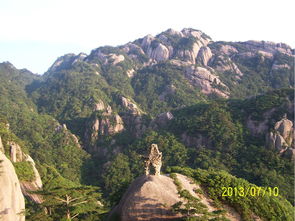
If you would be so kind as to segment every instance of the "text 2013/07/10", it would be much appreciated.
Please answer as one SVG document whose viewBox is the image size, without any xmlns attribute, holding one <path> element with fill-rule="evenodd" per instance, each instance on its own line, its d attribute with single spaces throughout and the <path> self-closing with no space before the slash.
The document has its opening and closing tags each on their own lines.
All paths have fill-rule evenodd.
<svg viewBox="0 0 295 221">
<path fill-rule="evenodd" d="M 250 196 L 254 197 L 265 196 L 265 195 L 277 197 L 279 194 L 279 188 L 277 187 L 253 187 L 255 186 L 248 187 L 244 187 L 240 186 L 242 187 L 222 187 L 222 197 L 230 197 L 235 196 L 246 197 Z"/>
</svg>

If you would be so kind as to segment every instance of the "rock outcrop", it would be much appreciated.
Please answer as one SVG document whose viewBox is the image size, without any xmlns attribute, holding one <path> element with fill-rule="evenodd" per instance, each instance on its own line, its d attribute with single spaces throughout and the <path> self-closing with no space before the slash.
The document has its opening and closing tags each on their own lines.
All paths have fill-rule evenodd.
<svg viewBox="0 0 295 221">
<path fill-rule="evenodd" d="M 4 146 L 3 145 L 1 135 L 0 137 L 0 152 L 5 153 Z"/>
<path fill-rule="evenodd" d="M 87 142 L 87 146 L 95 146 L 96 141 L 102 136 L 113 135 L 123 131 L 125 129 L 123 120 L 122 119 L 117 113 L 113 113 L 111 106 L 107 105 L 106 105 L 101 101 L 99 101 L 95 106 L 95 111 L 94 111 L 92 116 L 89 120 L 88 122 L 88 126 L 86 129 L 84 137 Z M 87 149 L 91 152 L 93 150 Z"/>
<path fill-rule="evenodd" d="M 184 61 L 190 64 L 195 64 L 199 52 L 201 47 L 205 46 L 212 40 L 208 37 L 203 35 L 204 34 L 200 31 L 192 29 L 184 29 L 180 32 L 170 29 L 162 33 L 155 37 L 148 35 L 143 38 L 139 43 L 145 54 L 151 59 L 151 63 L 165 61 L 169 59 L 176 59 L 176 61 Z M 178 39 L 178 42 L 175 42 L 175 39 Z M 126 51 L 132 51 L 130 50 L 125 50 Z"/>
<path fill-rule="evenodd" d="M 122 95 L 120 104 L 123 108 L 124 109 L 124 113 L 122 113 L 122 118 L 125 126 L 133 136 L 138 137 L 139 137 L 144 133 L 147 128 L 147 127 L 144 122 L 144 116 L 145 112 L 133 101 L 123 96 Z"/>
<path fill-rule="evenodd" d="M 125 60 L 125 57 L 124 56 L 119 54 L 120 55 L 114 54 L 109 54 L 108 61 L 114 65 L 115 65 Z"/>
<path fill-rule="evenodd" d="M 155 48 L 151 47 L 149 47 L 147 51 L 147 55 L 153 60 L 158 61 L 156 62 L 165 61 L 169 58 L 169 52 L 168 48 L 164 45 L 160 43 L 158 43 L 158 44 Z"/>
<path fill-rule="evenodd" d="M 222 55 L 217 55 L 219 56 L 215 56 L 212 58 L 212 62 L 211 67 L 215 70 L 222 73 L 227 73 L 229 72 L 235 75 L 236 75 L 237 80 L 238 78 L 239 80 L 242 75 L 243 77 L 243 74 L 238 67 L 231 59 L 230 57 Z"/>
<path fill-rule="evenodd" d="M 70 53 L 71 54 L 67 54 L 58 58 L 54 63 L 48 70 L 48 72 L 52 72 L 60 70 L 65 68 L 69 68 L 69 67 L 77 62 L 80 62 L 84 60 L 87 56 L 87 54 L 83 53 L 81 53 L 77 55 Z"/>
<path fill-rule="evenodd" d="M 123 129 L 124 131 L 123 121 L 121 117 L 117 114 L 109 116 L 108 116 L 104 118 L 97 118 L 93 121 L 92 130 L 92 135 L 93 137 L 97 137 L 99 135 L 113 135 L 122 131 Z"/>
<path fill-rule="evenodd" d="M 172 206 L 177 203 L 184 200 L 180 196 L 172 178 L 166 175 L 159 176 L 149 175 L 138 177 L 129 187 L 116 207 L 112 211 L 108 219 L 109 220 L 134 221 L 145 221 L 152 220 L 156 221 L 165 220 L 176 220 L 184 217 L 182 214 L 172 212 Z M 194 189 L 200 189 L 200 186 L 193 183 L 191 179 L 178 173 L 177 177 L 181 184 L 191 195 L 201 199 L 201 202 L 207 207 L 209 212 L 219 210 L 212 206 L 212 200 L 206 196 L 194 192 Z M 241 220 L 240 216 L 233 208 L 227 207 L 223 207 L 226 211 L 225 217 L 231 220 Z"/>
<path fill-rule="evenodd" d="M 23 194 L 35 203 L 40 204 L 43 202 L 43 197 L 40 195 L 33 193 L 32 192 L 40 190 L 43 186 L 42 182 L 41 177 L 37 169 L 34 161 L 30 156 L 25 154 L 25 161 L 30 162 L 32 166 L 34 174 L 34 180 L 30 181 L 21 181 L 20 185 Z"/>
<path fill-rule="evenodd" d="M 222 45 L 220 49 L 219 49 L 222 54 L 225 54 L 231 56 L 233 54 L 238 53 L 238 50 L 234 47 L 230 45 L 224 44 L 226 45 Z"/>
<path fill-rule="evenodd" d="M 129 78 L 132 78 L 134 75 L 135 70 L 133 68 L 128 70 L 127 69 L 126 73 Z"/>
<path fill-rule="evenodd" d="M 123 45 L 116 47 L 107 46 L 98 48 L 94 50 L 88 55 L 82 53 L 78 55 L 72 54 L 68 54 L 57 59 L 48 72 L 54 72 L 65 69 L 78 62 L 82 62 L 93 67 L 93 73 L 104 77 L 108 72 L 114 68 L 118 71 L 131 78 L 143 68 L 162 63 L 168 63 L 182 67 L 197 67 L 205 68 L 212 75 L 216 75 L 222 84 L 216 85 L 208 79 L 200 78 L 193 80 L 196 77 L 193 71 L 192 76 L 183 70 L 183 75 L 187 77 L 192 85 L 201 89 L 202 92 L 207 95 L 214 94 L 225 98 L 229 97 L 232 93 L 236 94 L 238 84 L 245 86 L 244 76 L 257 71 L 254 60 L 258 59 L 266 73 L 269 69 L 269 75 L 269 81 L 267 84 L 274 88 L 288 87 L 292 83 L 291 78 L 286 77 L 286 83 L 276 83 L 278 72 L 282 71 L 291 76 L 294 68 L 293 62 L 294 50 L 286 44 L 263 41 L 229 42 L 214 42 L 211 38 L 201 31 L 189 28 L 185 28 L 180 31 L 169 29 L 155 36 L 149 35 Z"/>
<path fill-rule="evenodd" d="M 43 202 L 42 196 L 37 194 L 32 193 L 30 192 L 37 191 L 41 189 L 42 189 L 42 181 L 39 173 L 37 169 L 34 161 L 31 157 L 30 155 L 24 153 L 21 148 L 20 145 L 13 141 L 8 141 L 7 144 L 9 147 L 9 153 L 11 162 L 15 163 L 27 161 L 31 164 L 34 175 L 34 179 L 30 181 L 25 181 L 21 180 L 19 181 L 22 193 L 28 198 L 34 202 L 39 204 Z"/>
<path fill-rule="evenodd" d="M 168 111 L 169 112 L 166 112 L 162 113 L 157 116 L 156 117 L 152 122 L 151 120 L 150 127 L 150 128 L 155 129 L 167 126 L 168 124 L 174 117 L 172 113 Z"/>
<path fill-rule="evenodd" d="M 10 160 L 15 163 L 15 162 L 19 162 L 23 161 L 23 156 L 24 156 L 20 146 L 16 143 L 12 141 L 8 141 L 8 143 L 7 143 L 10 148 Z"/>
<path fill-rule="evenodd" d="M 186 69 L 186 75 L 185 75 L 191 83 L 193 85 L 201 88 L 203 93 L 206 94 L 210 94 L 214 93 L 226 98 L 229 98 L 228 87 L 220 80 L 218 75 L 213 74 L 211 68 L 197 67 L 195 67 L 191 66 Z"/>
<path fill-rule="evenodd" d="M 128 113 L 129 113 L 133 115 L 140 115 L 144 112 L 136 105 L 138 104 L 136 104 L 129 99 L 123 96 L 121 98 L 121 103 L 124 108 L 127 109 Z"/>
<path fill-rule="evenodd" d="M 150 175 L 150 166 L 152 166 L 154 171 L 154 175 L 158 176 L 160 175 L 160 171 L 162 166 L 162 152 L 159 151 L 157 144 L 152 144 L 150 148 L 150 149 L 149 153 L 148 158 L 145 162 L 145 173 L 146 175 Z"/>
<path fill-rule="evenodd" d="M 274 148 L 281 153 L 283 153 L 287 151 L 290 155 L 291 153 L 291 158 L 294 158 L 295 149 L 294 140 L 294 131 L 293 122 L 287 119 L 287 118 L 286 114 L 282 119 L 275 124 L 274 129 L 274 130 L 270 132 L 267 136 L 267 146 L 270 148 Z"/>
<path fill-rule="evenodd" d="M 68 145 L 74 143 L 74 145 L 78 147 L 79 148 L 81 148 L 81 145 L 80 145 L 78 137 L 72 133 L 68 130 L 66 124 L 58 124 L 55 129 L 55 131 L 59 133 L 63 133 L 63 135 L 64 135 L 66 139 L 65 140 L 65 144 Z"/>
<path fill-rule="evenodd" d="M 251 50 L 254 51 L 258 49 L 262 50 L 269 53 L 275 53 L 278 51 L 285 54 L 290 55 L 292 55 L 292 48 L 289 46 L 283 43 L 277 43 L 266 41 L 257 41 L 251 40 L 249 41 L 248 41 L 241 43 L 249 49 L 247 50 Z"/>
<path fill-rule="evenodd" d="M 189 201 L 181 196 L 180 192 L 184 190 L 190 195 L 200 200 L 202 207 L 206 208 L 206 211 L 211 212 L 218 209 L 212 206 L 212 200 L 202 194 L 203 191 L 199 185 L 197 185 L 189 178 L 180 174 L 175 174 L 172 178 L 167 175 L 161 175 L 160 171 L 162 164 L 162 152 L 159 151 L 157 144 L 152 144 L 149 149 L 149 154 L 145 162 L 145 175 L 137 178 L 129 187 L 125 193 L 117 206 L 113 209 L 107 220 L 135 221 L 162 220 L 176 220 L 187 216 L 173 210 L 173 207 L 177 204 Z M 225 217 L 231 220 L 240 220 L 240 215 L 231 208 L 227 207 L 224 207 L 225 211 Z M 204 211 L 199 214 L 193 214 L 197 216 L 204 214 Z M 197 193 L 196 189 L 199 189 L 201 193 Z M 152 166 L 153 172 L 149 171 Z"/>
<path fill-rule="evenodd" d="M 178 196 L 176 187 L 174 184 L 172 179 L 166 176 L 155 176 L 151 175 L 145 176 L 145 175 L 136 179 L 130 186 L 124 195 L 119 204 L 113 211 L 109 220 L 115 220 L 115 216 L 119 220 L 123 221 L 152 220 L 162 220 L 175 218 L 179 218 L 181 215 L 174 214 L 171 209 L 171 206 L 176 203 L 180 200 Z"/>
<path fill-rule="evenodd" d="M 125 127 L 127 128 L 132 135 L 138 138 L 138 137 L 142 136 L 145 131 L 146 131 L 147 127 L 145 124 L 144 115 L 136 115 L 128 113 L 124 113 L 122 116 L 122 118 L 124 122 Z"/>
<path fill-rule="evenodd" d="M 208 62 L 209 62 L 213 55 L 209 47 L 203 46 L 205 47 L 202 47 L 198 53 L 197 59 L 197 63 L 198 63 L 204 66 L 207 66 Z"/>
<path fill-rule="evenodd" d="M 105 109 L 105 106 L 102 100 L 99 100 L 94 106 L 94 111 L 101 111 Z"/>
<path fill-rule="evenodd" d="M 0 166 L 1 170 L 0 179 L 0 219 L 3 221 L 24 221 L 25 219 L 24 213 L 25 207 L 25 201 L 20 187 L 20 183 L 17 176 L 14 168 L 12 164 L 2 151 L 0 151 Z"/>
</svg>

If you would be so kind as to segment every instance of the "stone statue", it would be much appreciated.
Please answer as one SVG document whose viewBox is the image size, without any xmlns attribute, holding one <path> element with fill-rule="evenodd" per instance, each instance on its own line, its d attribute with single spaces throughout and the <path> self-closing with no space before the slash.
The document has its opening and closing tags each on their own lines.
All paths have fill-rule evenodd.
<svg viewBox="0 0 295 221">
<path fill-rule="evenodd" d="M 162 152 L 159 151 L 157 144 L 152 144 L 150 148 L 150 152 L 148 158 L 145 162 L 145 171 L 146 175 L 150 175 L 150 167 L 151 165 L 154 169 L 155 173 L 154 175 L 160 175 L 160 172 L 162 164 Z"/>
</svg>

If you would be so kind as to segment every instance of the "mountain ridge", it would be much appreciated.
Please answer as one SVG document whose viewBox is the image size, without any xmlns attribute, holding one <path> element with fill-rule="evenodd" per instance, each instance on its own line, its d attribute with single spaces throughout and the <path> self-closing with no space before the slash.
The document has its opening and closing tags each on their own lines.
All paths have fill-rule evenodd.
<svg viewBox="0 0 295 221">
<path fill-rule="evenodd" d="M 188 68 L 183 74 L 193 87 L 201 88 L 202 93 L 208 94 L 217 93 L 219 96 L 226 97 L 230 96 L 231 88 L 236 84 L 240 84 L 241 79 L 246 72 L 255 73 L 255 70 L 247 70 L 250 60 L 261 59 L 262 64 L 266 65 L 267 71 L 262 78 L 270 77 L 273 85 L 269 86 L 277 88 L 284 85 L 276 85 L 277 70 L 286 72 L 290 74 L 287 70 L 291 71 L 294 66 L 292 59 L 286 64 L 282 64 L 282 56 L 293 57 L 295 52 L 291 47 L 283 43 L 276 43 L 264 41 L 228 42 L 213 42 L 210 37 L 198 30 L 192 29 L 184 29 L 180 32 L 169 29 L 153 37 L 149 34 L 144 37 L 120 46 L 115 47 L 109 46 L 100 47 L 93 49 L 89 55 L 82 53 L 78 55 L 70 54 L 58 58 L 56 62 L 50 67 L 47 73 L 54 72 L 64 67 L 69 68 L 77 62 L 85 62 L 91 65 L 96 74 L 103 74 L 105 66 L 117 66 L 116 71 L 122 72 L 130 78 L 134 77 L 134 74 L 146 66 L 151 66 L 166 61 L 174 65 Z M 293 85 L 292 79 L 289 79 L 290 83 L 283 86 Z M 231 82 L 225 79 L 231 77 Z M 243 71 L 239 70 L 242 68 L 246 69 Z M 239 61 L 244 61 L 245 65 Z"/>
</svg>

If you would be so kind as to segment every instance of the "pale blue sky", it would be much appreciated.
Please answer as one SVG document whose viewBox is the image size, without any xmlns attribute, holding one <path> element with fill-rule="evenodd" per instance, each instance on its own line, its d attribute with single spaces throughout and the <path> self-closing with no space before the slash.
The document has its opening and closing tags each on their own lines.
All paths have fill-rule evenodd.
<svg viewBox="0 0 295 221">
<path fill-rule="evenodd" d="M 28 0 L 0 0 L 0 62 L 9 61 L 19 68 L 26 68 L 35 73 L 43 74 L 58 57 L 67 53 L 77 53 L 82 52 L 89 53 L 92 49 L 105 45 L 120 45 L 149 34 L 155 35 L 169 28 L 180 30 L 189 27 L 201 30 L 216 40 L 233 41 L 258 40 L 265 40 L 277 42 L 284 42 L 295 48 L 294 12 L 295 0 L 249 0 L 245 1 L 231 0 L 147 0 Z"/>
</svg>

